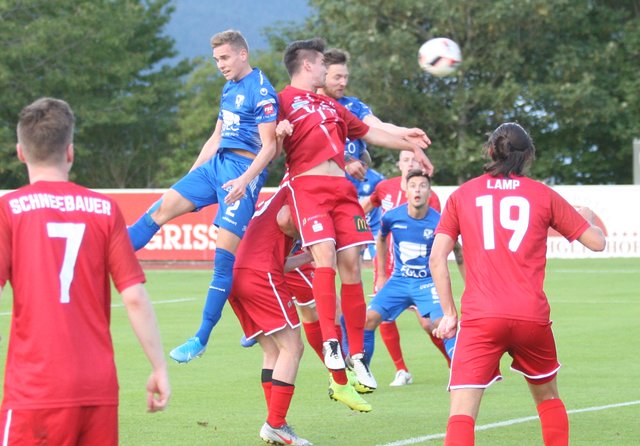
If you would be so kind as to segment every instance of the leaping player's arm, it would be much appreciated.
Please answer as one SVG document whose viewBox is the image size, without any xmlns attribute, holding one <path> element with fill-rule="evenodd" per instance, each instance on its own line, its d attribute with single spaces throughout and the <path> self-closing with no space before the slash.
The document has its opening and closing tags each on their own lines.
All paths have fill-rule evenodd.
<svg viewBox="0 0 640 446">
<path fill-rule="evenodd" d="M 438 327 L 434 330 L 433 335 L 442 339 L 447 339 L 453 337 L 457 332 L 458 314 L 453 297 L 447 258 L 453 249 L 456 241 L 446 234 L 437 233 L 430 254 L 429 266 L 436 289 L 440 299 L 440 303 L 444 314 Z"/>
<path fill-rule="evenodd" d="M 383 235 L 380 230 L 376 239 L 376 252 L 377 272 L 377 276 L 376 280 L 375 287 L 378 291 L 383 287 L 387 280 L 386 273 L 387 256 L 388 248 L 387 235 Z"/>
<path fill-rule="evenodd" d="M 215 128 L 213 133 L 210 138 L 206 141 L 201 150 L 196 160 L 190 170 L 191 171 L 195 169 L 206 162 L 214 156 L 218 149 L 220 144 L 221 138 L 222 121 L 217 120 Z"/>
<path fill-rule="evenodd" d="M 276 137 L 275 133 L 276 125 L 275 121 L 258 124 L 258 129 L 262 145 L 257 155 L 253 160 L 247 170 L 237 178 L 229 181 L 221 186 L 225 189 L 230 189 L 225 199 L 225 203 L 230 204 L 242 198 L 245 194 L 246 186 L 264 170 L 276 155 L 277 151 Z"/>
<path fill-rule="evenodd" d="M 424 152 L 419 146 L 408 140 L 378 128 L 374 127 L 370 127 L 368 132 L 362 139 L 371 144 L 392 149 L 401 150 L 405 150 L 414 152 L 416 161 L 420 164 L 421 168 L 429 175 L 433 174 L 434 168 L 431 162 Z"/>
<path fill-rule="evenodd" d="M 425 150 L 431 143 L 431 141 L 425 132 L 419 128 L 409 128 L 395 125 L 381 120 L 376 116 L 371 113 L 363 118 L 363 122 L 364 122 L 371 127 L 379 128 L 393 134 L 407 139 Z"/>
<path fill-rule="evenodd" d="M 371 201 L 370 196 L 366 196 L 366 197 L 361 198 L 360 203 L 366 215 L 374 209 L 374 205 Z"/>
<path fill-rule="evenodd" d="M 147 407 L 150 412 L 160 411 L 166 408 L 171 394 L 166 361 L 165 359 L 156 317 L 148 295 L 141 282 L 128 287 L 120 292 L 132 327 L 152 367 L 152 372 L 147 382 Z"/>
</svg>

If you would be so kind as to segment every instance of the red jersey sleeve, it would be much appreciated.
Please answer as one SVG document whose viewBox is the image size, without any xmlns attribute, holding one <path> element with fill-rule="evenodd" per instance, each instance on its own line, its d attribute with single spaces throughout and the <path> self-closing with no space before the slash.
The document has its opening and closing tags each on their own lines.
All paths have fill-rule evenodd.
<svg viewBox="0 0 640 446">
<path fill-rule="evenodd" d="M 135 255 L 126 227 L 122 214 L 116 203 L 112 201 L 114 212 L 113 226 L 109 243 L 109 251 L 108 268 L 116 289 L 120 292 L 133 285 L 145 282 L 145 277 L 142 269 Z"/>
<path fill-rule="evenodd" d="M 382 203 L 381 202 L 379 185 L 382 183 L 378 183 L 375 187 L 373 192 L 369 197 L 371 204 L 375 207 L 380 207 Z"/>
<path fill-rule="evenodd" d="M 565 237 L 570 243 L 579 238 L 591 225 L 581 216 L 577 210 L 555 191 L 550 189 L 551 217 L 550 226 Z"/>
<path fill-rule="evenodd" d="M 437 234 L 444 234 L 455 240 L 457 240 L 460 230 L 459 222 L 457 212 L 457 195 L 455 191 L 449 198 L 441 215 L 441 218 L 435 232 Z"/>
</svg>

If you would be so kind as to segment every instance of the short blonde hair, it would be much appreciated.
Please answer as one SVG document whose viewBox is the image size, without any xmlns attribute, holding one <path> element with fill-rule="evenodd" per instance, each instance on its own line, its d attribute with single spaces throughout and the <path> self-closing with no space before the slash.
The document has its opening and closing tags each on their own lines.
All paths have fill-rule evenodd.
<svg viewBox="0 0 640 446">
<path fill-rule="evenodd" d="M 235 49 L 239 51 L 243 49 L 249 52 L 249 47 L 247 42 L 243 35 L 238 31 L 231 29 L 218 33 L 211 37 L 210 41 L 211 47 L 215 49 L 217 47 L 227 44 L 231 45 Z"/>
</svg>

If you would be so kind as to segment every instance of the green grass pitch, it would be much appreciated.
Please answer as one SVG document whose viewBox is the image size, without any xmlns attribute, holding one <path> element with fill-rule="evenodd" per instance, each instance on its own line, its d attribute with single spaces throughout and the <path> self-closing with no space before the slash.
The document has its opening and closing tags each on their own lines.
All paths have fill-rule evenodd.
<svg viewBox="0 0 640 446">
<path fill-rule="evenodd" d="M 551 260 L 548 264 L 546 284 L 562 368 L 559 375 L 560 393 L 570 413 L 571 445 L 640 445 L 640 259 L 599 259 L 595 260 Z M 114 293 L 112 327 L 120 380 L 120 444 L 125 445 L 260 445 L 259 430 L 267 415 L 260 382 L 261 354 L 260 347 L 240 348 L 241 330 L 233 312 L 227 307 L 204 356 L 187 365 L 169 364 L 173 395 L 168 411 L 157 414 L 146 413 L 144 387 L 150 369 L 129 325 L 118 295 Z M 305 350 L 288 419 L 298 434 L 318 445 L 441 445 L 448 415 L 447 368 L 444 360 L 421 330 L 413 313 L 405 312 L 399 319 L 402 344 L 406 360 L 415 381 L 413 385 L 397 388 L 387 386 L 394 376 L 393 365 L 378 334 L 372 370 L 379 384 L 378 391 L 366 397 L 374 407 L 370 414 L 354 413 L 341 404 L 330 400 L 327 394 L 328 374 L 310 347 Z M 509 370 L 510 358 L 504 357 L 501 369 L 505 379 L 486 390 L 477 425 L 482 428 L 476 434 L 476 445 L 541 445 L 542 441 L 535 410 L 523 378 Z M 199 323 L 204 296 L 210 279 L 210 271 L 178 270 L 147 270 L 147 287 L 154 302 L 167 352 L 193 334 Z M 0 354 L 4 359 L 9 331 L 11 293 L 8 286 L 0 303 Z M 365 290 L 371 290 L 372 270 L 364 270 Z M 453 267 L 454 289 L 459 296 L 462 285 Z"/>
</svg>

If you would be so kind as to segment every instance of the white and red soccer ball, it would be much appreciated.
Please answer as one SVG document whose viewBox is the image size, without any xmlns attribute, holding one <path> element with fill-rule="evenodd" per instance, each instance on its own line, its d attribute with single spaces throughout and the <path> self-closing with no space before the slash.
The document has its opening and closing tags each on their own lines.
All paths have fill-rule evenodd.
<svg viewBox="0 0 640 446">
<path fill-rule="evenodd" d="M 435 76 L 440 77 L 448 76 L 454 73 L 462 61 L 461 51 L 459 45 L 454 41 L 448 38 L 441 37 L 437 38 L 433 38 L 425 42 L 420 48 L 418 54 L 418 63 L 423 70 Z"/>
</svg>

